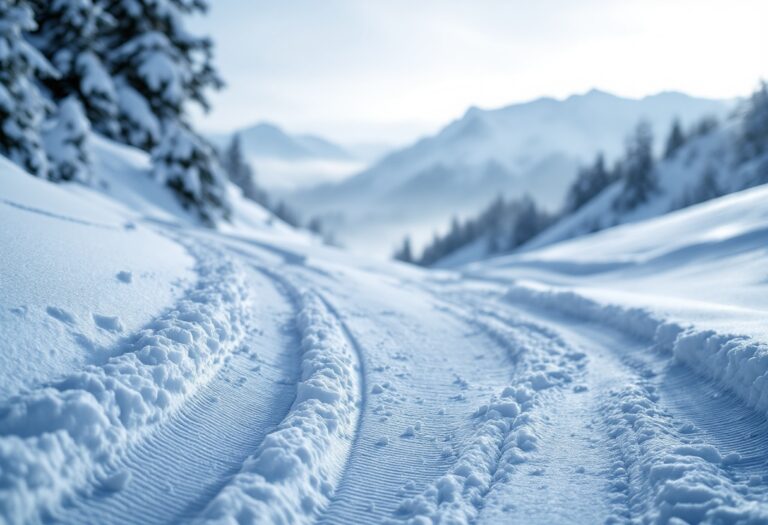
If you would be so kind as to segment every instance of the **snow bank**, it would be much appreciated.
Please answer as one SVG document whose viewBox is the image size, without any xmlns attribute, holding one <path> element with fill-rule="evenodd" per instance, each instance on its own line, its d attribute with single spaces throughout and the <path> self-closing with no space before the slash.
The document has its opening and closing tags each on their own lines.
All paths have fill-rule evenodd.
<svg viewBox="0 0 768 525">
<path fill-rule="evenodd" d="M 743 336 L 717 333 L 710 330 L 702 330 L 676 322 L 660 319 L 648 310 L 600 303 L 571 291 L 515 284 L 508 289 L 507 298 L 512 301 L 536 305 L 587 321 L 601 323 L 633 336 L 653 343 L 659 350 L 672 352 L 675 358 L 697 372 L 717 382 L 737 395 L 748 404 L 764 413 L 768 413 L 768 344 Z"/>
<path fill-rule="evenodd" d="M 36 521 L 77 489 L 90 482 L 112 490 L 119 487 L 122 473 L 108 474 L 115 461 L 128 445 L 145 435 L 154 424 L 167 418 L 182 402 L 215 373 L 225 356 L 237 346 L 242 337 L 248 302 L 241 271 L 223 254 L 190 247 L 190 251 L 197 260 L 198 283 L 173 308 L 133 336 L 125 352 L 108 360 L 103 366 L 91 365 L 61 380 L 11 398 L 0 409 L 0 514 L 12 524 Z"/>
<path fill-rule="evenodd" d="M 628 493 L 629 510 L 637 522 L 648 523 L 700 523 L 765 523 L 768 519 L 765 509 L 755 502 L 747 501 L 744 496 L 749 490 L 721 469 L 732 461 L 731 455 L 722 456 L 716 448 L 705 443 L 693 442 L 670 427 L 669 415 L 657 404 L 658 397 L 651 385 L 635 385 L 612 392 L 604 408 L 609 432 L 621 450 L 623 459 L 613 465 L 611 474 L 613 491 Z M 616 521 L 625 521 L 630 516 L 619 516 Z"/>
<path fill-rule="evenodd" d="M 310 293 L 298 294 L 299 309 L 298 326 L 302 339 L 301 377 L 293 406 L 279 427 L 265 438 L 257 452 L 246 461 L 241 470 L 223 490 L 213 499 L 204 512 L 201 521 L 215 523 L 309 523 L 329 503 L 347 460 L 359 418 L 359 407 L 362 396 L 358 356 L 339 322 L 322 300 Z"/>
</svg>

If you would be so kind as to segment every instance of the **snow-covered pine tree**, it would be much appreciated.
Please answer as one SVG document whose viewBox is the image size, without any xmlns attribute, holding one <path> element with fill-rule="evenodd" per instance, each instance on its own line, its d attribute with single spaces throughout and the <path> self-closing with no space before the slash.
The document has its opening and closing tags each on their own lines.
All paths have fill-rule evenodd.
<svg viewBox="0 0 768 525">
<path fill-rule="evenodd" d="M 752 94 L 746 105 L 739 141 L 741 160 L 749 160 L 763 155 L 768 153 L 768 84 L 762 82 L 758 89 Z"/>
<path fill-rule="evenodd" d="M 104 0 L 31 0 L 39 28 L 30 35 L 30 40 L 46 57 L 60 74 L 56 78 L 46 78 L 45 85 L 54 99 L 58 101 L 70 96 L 77 96 L 93 128 L 102 133 L 113 136 L 118 133 L 117 118 L 117 96 L 112 78 L 103 61 L 105 49 L 102 34 L 115 22 L 104 10 Z"/>
<path fill-rule="evenodd" d="M 205 109 L 209 107 L 206 92 L 209 88 L 220 88 L 223 84 L 212 64 L 212 43 L 209 38 L 195 36 L 186 29 L 183 18 L 187 15 L 206 12 L 208 0 L 110 0 L 106 5 L 108 13 L 117 21 L 105 34 L 105 42 L 108 48 L 107 59 L 117 87 L 120 125 L 119 138 L 126 143 L 148 150 L 158 143 L 163 125 L 168 122 L 187 124 L 186 113 L 188 103 L 195 102 Z"/>
<path fill-rule="evenodd" d="M 47 172 L 46 156 L 42 146 L 40 135 L 40 127 L 45 116 L 47 105 L 37 86 L 37 78 L 55 74 L 47 61 L 24 38 L 22 32 L 35 30 L 35 25 L 31 9 L 25 0 L 0 0 L 0 152 L 31 173 L 40 176 L 45 176 Z"/>
<path fill-rule="evenodd" d="M 48 173 L 48 178 L 55 181 L 69 181 L 74 180 L 87 183 L 91 178 L 91 159 L 89 145 L 90 124 L 79 101 L 73 96 L 62 100 L 53 118 L 44 125 L 42 136 L 49 162 Z"/>
<path fill-rule="evenodd" d="M 655 174 L 653 152 L 653 137 L 650 124 L 642 120 L 627 139 L 625 155 L 619 166 L 619 175 L 624 181 L 623 191 L 614 203 L 614 208 L 622 210 L 630 210 L 647 201 L 651 194 L 658 190 L 658 182 Z"/>
<path fill-rule="evenodd" d="M 191 208 L 196 211 L 200 218 L 205 224 L 213 226 L 221 219 L 229 219 L 230 210 L 226 192 L 226 176 L 215 158 L 215 152 L 209 144 L 184 125 L 170 121 L 165 127 L 161 142 L 153 150 L 152 155 L 153 167 L 156 178 L 175 190 L 185 208 Z"/>
<path fill-rule="evenodd" d="M 525 195 L 517 202 L 516 211 L 516 218 L 509 245 L 511 249 L 521 246 L 533 238 L 551 223 L 551 218 L 544 211 L 539 209 L 534 200 L 529 195 Z"/>
<path fill-rule="evenodd" d="M 230 181 L 239 187 L 243 192 L 244 197 L 260 204 L 269 209 L 270 204 L 267 193 L 258 186 L 253 168 L 246 160 L 242 150 L 242 143 L 240 134 L 235 134 L 221 157 L 223 167 L 228 176 Z"/>
<path fill-rule="evenodd" d="M 599 153 L 596 157 L 594 163 L 590 166 L 580 168 L 575 179 L 571 185 L 566 195 L 566 199 L 564 209 L 564 213 L 571 213 L 579 209 L 602 191 L 614 181 L 614 176 L 606 168 L 603 154 Z"/>
<path fill-rule="evenodd" d="M 194 207 L 201 218 L 210 225 L 231 214 L 226 190 L 227 180 L 211 147 L 191 130 L 187 116 L 188 104 L 195 103 L 207 110 L 209 106 L 206 93 L 209 88 L 220 88 L 223 84 L 212 64 L 212 43 L 209 38 L 194 36 L 184 25 L 185 16 L 207 11 L 207 0 L 104 0 L 107 13 L 118 22 L 104 32 L 105 59 L 114 80 L 117 94 L 119 131 L 115 137 L 121 141 L 152 152 L 155 175 L 177 192 L 184 206 Z"/>
<path fill-rule="evenodd" d="M 396 260 L 407 263 L 413 263 L 414 259 L 412 250 L 410 237 L 406 236 L 401 247 L 394 252 L 393 258 Z"/>
<path fill-rule="evenodd" d="M 685 143 L 686 139 L 681 126 L 679 119 L 675 119 L 672 124 L 669 135 L 666 142 L 664 154 L 664 159 L 671 159 L 675 154 Z"/>
</svg>

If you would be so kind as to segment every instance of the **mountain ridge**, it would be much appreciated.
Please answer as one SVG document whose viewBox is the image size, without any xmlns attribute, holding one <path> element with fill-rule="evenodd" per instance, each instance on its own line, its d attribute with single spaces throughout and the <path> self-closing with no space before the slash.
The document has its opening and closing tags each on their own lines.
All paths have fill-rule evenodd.
<svg viewBox="0 0 768 525">
<path fill-rule="evenodd" d="M 553 209 L 560 205 L 567 187 L 579 165 L 590 161 L 598 151 L 603 151 L 610 162 L 622 151 L 624 138 L 639 120 L 649 120 L 657 137 L 664 136 L 675 117 L 688 125 L 705 116 L 724 117 L 730 109 L 731 101 L 697 98 L 678 92 L 667 91 L 636 99 L 617 96 L 604 91 L 594 90 L 560 99 L 545 97 L 492 109 L 471 107 L 436 133 L 390 153 L 366 169 L 341 181 L 298 191 L 290 197 L 296 207 L 311 215 L 340 214 L 344 216 L 338 224 L 340 239 L 346 239 L 353 249 L 362 236 L 370 237 L 365 227 L 374 218 L 377 223 L 390 222 L 392 232 L 378 239 L 392 244 L 416 222 L 440 225 L 452 214 L 462 215 L 475 212 L 499 193 L 510 195 L 529 193 L 546 208 Z M 399 188 L 413 186 L 412 181 L 434 170 L 439 165 L 451 181 L 466 179 L 465 188 L 453 183 L 442 188 L 436 182 L 420 197 L 415 195 L 405 207 Z M 471 186 L 493 165 L 506 173 L 481 191 Z M 426 240 L 432 232 L 423 230 L 415 236 Z"/>
</svg>

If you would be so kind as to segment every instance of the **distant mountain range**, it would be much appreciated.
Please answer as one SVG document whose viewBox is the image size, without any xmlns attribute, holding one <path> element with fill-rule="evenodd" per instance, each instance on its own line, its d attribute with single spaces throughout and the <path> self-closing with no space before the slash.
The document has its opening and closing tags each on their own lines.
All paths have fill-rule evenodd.
<svg viewBox="0 0 768 525">
<path fill-rule="evenodd" d="M 354 156 L 343 147 L 319 136 L 308 134 L 289 134 L 276 125 L 264 122 L 237 131 L 240 135 L 245 150 L 249 156 L 257 158 L 268 158 L 286 160 L 330 159 L 339 160 L 350 160 Z"/>
<path fill-rule="evenodd" d="M 375 151 L 375 145 L 364 145 L 359 148 L 354 146 L 348 148 L 316 135 L 288 133 L 273 123 L 263 122 L 230 133 L 213 135 L 208 138 L 220 148 L 226 147 L 234 134 L 240 134 L 245 155 L 256 169 L 260 183 L 273 192 L 282 192 L 335 181 L 352 174 L 364 168 L 371 159 L 371 151 Z"/>
<path fill-rule="evenodd" d="M 729 101 L 702 99 L 675 92 L 666 92 L 640 99 L 622 98 L 597 89 L 561 100 L 544 98 L 491 110 L 471 108 L 459 119 L 449 124 L 438 133 L 388 155 L 370 167 L 343 181 L 296 192 L 290 200 L 305 215 L 324 215 L 333 219 L 340 240 L 353 248 L 385 253 L 407 232 L 415 233 L 417 243 L 424 240 L 452 214 L 464 215 L 475 212 L 500 192 L 508 196 L 528 193 L 542 205 L 553 209 L 560 205 L 565 192 L 579 165 L 589 161 L 601 150 L 610 160 L 619 154 L 627 134 L 640 119 L 651 123 L 659 148 L 674 118 L 678 118 L 686 125 L 705 116 L 724 117 L 732 105 Z"/>
</svg>

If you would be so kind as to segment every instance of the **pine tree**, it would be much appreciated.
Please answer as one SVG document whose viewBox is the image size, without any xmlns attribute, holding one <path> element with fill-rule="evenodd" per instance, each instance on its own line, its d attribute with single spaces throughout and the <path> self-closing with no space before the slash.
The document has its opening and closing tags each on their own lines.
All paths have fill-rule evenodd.
<svg viewBox="0 0 768 525">
<path fill-rule="evenodd" d="M 117 95 L 111 75 L 103 63 L 104 47 L 102 36 L 105 30 L 116 23 L 104 10 L 104 0 L 32 0 L 39 28 L 30 35 L 31 42 L 43 53 L 60 74 L 56 77 L 46 79 L 45 85 L 56 101 L 72 96 L 77 96 L 91 124 L 98 132 L 114 136 L 118 130 L 116 119 L 117 115 Z"/>
<path fill-rule="evenodd" d="M 496 253 L 505 248 L 508 232 L 506 227 L 505 214 L 507 205 L 502 195 L 498 195 L 481 215 L 480 220 L 481 224 L 479 228 L 487 230 L 488 236 L 487 252 L 491 254 Z"/>
<path fill-rule="evenodd" d="M 718 182 L 718 173 L 715 167 L 710 164 L 705 169 L 702 175 L 699 183 L 695 189 L 692 196 L 693 204 L 702 202 L 719 197 L 725 193 Z"/>
<path fill-rule="evenodd" d="M 664 159 L 671 159 L 676 153 L 685 143 L 686 139 L 683 133 L 679 119 L 674 119 L 666 144 L 664 154 Z"/>
<path fill-rule="evenodd" d="M 414 259 L 411 246 L 411 242 L 410 237 L 406 236 L 403 241 L 402 246 L 396 251 L 394 255 L 394 259 L 407 263 L 413 263 Z"/>
<path fill-rule="evenodd" d="M 288 204 L 283 201 L 279 201 L 271 210 L 274 214 L 276 216 L 283 221 L 288 224 L 295 227 L 301 227 L 301 221 L 296 213 Z"/>
<path fill-rule="evenodd" d="M 49 162 L 48 177 L 55 181 L 69 181 L 74 180 L 87 183 L 91 178 L 91 157 L 88 144 L 90 131 L 90 125 L 78 100 L 73 97 L 69 97 L 61 102 L 55 116 L 43 130 L 43 138 Z"/>
<path fill-rule="evenodd" d="M 752 94 L 747 104 L 744 113 L 743 122 L 740 134 L 740 155 L 743 160 L 749 160 L 768 153 L 768 84 L 762 82 L 758 89 Z"/>
<path fill-rule="evenodd" d="M 43 56 L 25 41 L 22 32 L 35 30 L 35 25 L 31 10 L 25 1 L 0 0 L 0 153 L 8 157 L 14 162 L 34 175 L 43 176 L 47 175 L 47 162 L 40 136 L 40 129 L 48 105 L 37 87 L 37 79 L 56 74 Z"/>
<path fill-rule="evenodd" d="M 538 208 L 536 204 L 530 196 L 526 195 L 517 202 L 515 222 L 509 247 L 513 249 L 523 245 L 534 237 L 550 224 L 549 216 Z"/>
<path fill-rule="evenodd" d="M 152 153 L 153 167 L 156 178 L 176 191 L 184 207 L 194 209 L 205 224 L 214 225 L 221 219 L 229 219 L 230 208 L 226 193 L 226 176 L 221 169 L 212 147 L 187 127 L 179 124 L 169 123 L 166 127 L 162 140 Z"/>
<path fill-rule="evenodd" d="M 719 122 L 716 116 L 706 116 L 701 118 L 698 122 L 694 124 L 690 132 L 689 131 L 689 136 L 703 136 L 707 135 L 711 133 L 719 127 Z"/>
<path fill-rule="evenodd" d="M 566 195 L 565 212 L 571 213 L 579 209 L 601 192 L 614 181 L 614 177 L 606 168 L 603 154 L 599 152 L 592 166 L 580 168 L 576 178 L 570 187 Z"/>
<path fill-rule="evenodd" d="M 241 136 L 235 133 L 228 146 L 222 155 L 222 166 L 227 173 L 230 181 L 236 185 L 242 190 L 244 197 L 253 201 L 265 207 L 269 208 L 270 204 L 267 193 L 257 185 L 255 174 L 252 168 L 245 158 L 242 149 Z"/>
<path fill-rule="evenodd" d="M 627 140 L 625 155 L 620 164 L 620 175 L 624 182 L 623 192 L 614 204 L 615 208 L 623 210 L 631 210 L 647 200 L 658 188 L 658 183 L 654 169 L 653 147 L 653 138 L 650 125 L 643 121 L 638 124 L 634 132 Z"/>
<path fill-rule="evenodd" d="M 155 175 L 177 192 L 183 204 L 188 207 L 193 206 L 204 221 L 212 225 L 220 218 L 230 217 L 230 205 L 226 196 L 227 180 L 211 147 L 191 130 L 188 120 L 188 107 L 192 102 L 208 109 L 206 91 L 223 85 L 212 64 L 212 44 L 209 38 L 192 35 L 184 25 L 185 16 L 206 12 L 207 0 L 103 0 L 108 14 L 118 22 L 104 31 L 101 39 L 106 50 L 104 57 L 115 84 L 118 107 L 118 130 L 113 137 L 123 142 L 152 152 Z"/>
<path fill-rule="evenodd" d="M 220 88 L 223 84 L 212 64 L 212 44 L 209 38 L 194 36 L 184 27 L 184 16 L 207 11 L 207 0 L 110 0 L 106 10 L 118 23 L 105 33 L 104 40 L 108 48 L 107 59 L 117 87 L 120 125 L 119 139 L 143 149 L 151 149 L 158 141 L 163 127 L 170 122 L 187 124 L 187 107 L 190 102 L 197 103 L 205 109 L 209 107 L 206 93 L 209 88 Z"/>
</svg>

